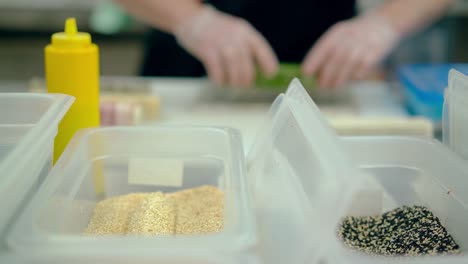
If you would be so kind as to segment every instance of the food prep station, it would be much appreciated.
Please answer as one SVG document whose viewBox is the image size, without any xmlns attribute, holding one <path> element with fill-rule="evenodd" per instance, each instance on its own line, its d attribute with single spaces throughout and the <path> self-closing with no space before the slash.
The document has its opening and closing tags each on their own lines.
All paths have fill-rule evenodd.
<svg viewBox="0 0 468 264">
<path fill-rule="evenodd" d="M 28 6 L 25 0 L 0 3 L 0 78 L 0 254 L 0 263 L 26 264 L 139 263 L 281 264 L 285 263 L 338 264 L 376 263 L 447 264 L 468 263 L 468 130 L 468 64 L 460 63 L 468 57 L 465 48 L 468 7 L 464 1 L 457 1 L 442 19 L 431 27 L 403 41 L 368 79 L 332 89 L 318 88 L 316 78 L 303 75 L 299 64 L 280 62 L 279 72 L 272 80 L 257 72 L 255 84 L 250 88 L 218 87 L 204 77 L 136 77 L 137 65 L 143 56 L 140 44 L 145 26 L 131 19 L 109 2 L 45 0 Z M 372 9 L 379 1 L 359 0 L 356 6 L 359 13 Z M 66 20 L 64 31 L 50 38 L 50 34 L 62 28 L 63 18 L 52 14 L 74 15 Z M 81 30 L 92 32 L 93 38 L 76 28 L 77 17 Z"/>
<path fill-rule="evenodd" d="M 298 81 L 293 81 L 287 91 L 268 105 L 269 95 L 257 95 L 263 100 L 254 102 L 245 100 L 245 93 L 211 87 L 206 80 L 154 79 L 142 80 L 146 85 L 143 92 L 158 96 L 159 112 L 155 120 L 143 120 L 134 126 L 111 126 L 80 131 L 50 173 L 53 138 L 59 121 L 73 101 L 70 96 L 40 94 L 12 94 L 1 96 L 5 109 L 2 113 L 2 149 L 3 200 L 6 212 L 0 220 L 3 241 L 1 258 L 9 263 L 64 263 L 155 263 L 304 263 L 407 263 L 462 263 L 466 261 L 465 246 L 468 242 L 465 225 L 468 215 L 463 188 L 466 184 L 468 166 L 462 158 L 438 141 L 431 138 L 432 126 L 424 122 L 417 124 L 417 129 L 405 129 L 404 124 L 412 124 L 397 103 L 392 103 L 389 87 L 377 82 L 356 84 L 345 98 L 327 99 L 322 113 Z M 120 236 L 91 237 L 82 235 L 95 205 L 102 199 L 134 192 L 174 191 L 211 184 L 225 193 L 225 227 L 217 234 L 174 237 Z M 363 255 L 347 248 L 336 238 L 336 225 L 344 215 L 373 215 L 406 205 L 425 205 L 438 217 L 460 246 L 461 254 L 452 256 L 393 258 Z M 143 159 L 155 164 L 142 165 L 160 180 L 134 183 L 131 179 L 131 164 Z M 452 115 L 450 128 L 465 118 L 458 103 Z M 463 146 L 463 136 L 452 132 L 452 146 Z M 388 125 L 368 124 L 388 119 Z M 361 137 L 337 137 L 337 133 L 346 135 L 355 134 Z M 346 123 L 344 118 L 351 118 L 358 123 Z M 457 147 L 455 151 L 463 154 L 464 148 Z M 168 186 L 175 178 L 178 185 Z M 369 134 L 387 134 L 380 138 Z M 334 107 L 333 100 L 342 102 Z M 183 97 L 178 89 L 184 89 Z"/>
</svg>

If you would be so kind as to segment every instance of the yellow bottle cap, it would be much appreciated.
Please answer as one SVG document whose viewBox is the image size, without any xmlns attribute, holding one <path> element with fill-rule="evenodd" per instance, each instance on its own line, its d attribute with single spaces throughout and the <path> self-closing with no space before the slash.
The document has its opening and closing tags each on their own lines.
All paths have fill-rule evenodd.
<svg viewBox="0 0 468 264">
<path fill-rule="evenodd" d="M 67 18 L 65 24 L 65 28 L 64 32 L 60 32 L 52 34 L 52 44 L 67 47 L 80 47 L 91 43 L 91 37 L 89 33 L 83 32 L 78 32 L 75 18 Z"/>
</svg>

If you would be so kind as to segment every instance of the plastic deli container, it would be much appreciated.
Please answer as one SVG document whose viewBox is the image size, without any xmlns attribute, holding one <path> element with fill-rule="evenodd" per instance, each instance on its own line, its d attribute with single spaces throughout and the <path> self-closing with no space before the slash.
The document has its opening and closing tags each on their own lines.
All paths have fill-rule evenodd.
<svg viewBox="0 0 468 264">
<path fill-rule="evenodd" d="M 0 93 L 0 207 L 2 211 L 0 215 L 0 237 L 3 243 L 4 234 L 10 222 L 18 209 L 28 197 L 32 190 L 48 175 L 51 165 L 54 140 L 59 122 L 73 102 L 73 98 L 65 95 L 58 95 Z"/>
<path fill-rule="evenodd" d="M 468 211 L 466 207 L 468 195 L 462 191 L 468 180 L 468 166 L 457 155 L 441 144 L 434 141 L 401 137 L 367 137 L 339 139 L 335 134 L 299 82 L 294 80 L 285 94 L 281 94 L 274 102 L 266 122 L 248 156 L 244 161 L 241 140 L 238 133 L 231 129 L 211 127 L 167 127 L 109 128 L 84 131 L 73 139 L 62 157 L 17 221 L 8 239 L 9 246 L 19 257 L 32 259 L 37 263 L 177 263 L 388 263 L 460 263 L 466 263 Z M 84 236 L 83 232 L 90 219 L 93 208 L 101 199 L 132 192 L 171 191 L 189 188 L 206 184 L 217 186 L 225 192 L 225 225 L 221 232 L 208 235 L 139 237 L 135 236 Z M 435 257 L 373 257 L 345 248 L 338 238 L 337 230 L 342 218 L 347 215 L 370 215 L 389 210 L 402 205 L 425 205 L 440 219 L 459 244 L 464 255 Z M 136 160 L 146 160 L 145 169 L 154 175 L 136 183 L 132 174 Z"/>
<path fill-rule="evenodd" d="M 338 255 L 342 256 L 342 263 L 468 263 L 468 194 L 465 189 L 468 184 L 468 164 L 452 151 L 438 141 L 407 137 L 350 137 L 342 140 L 349 154 L 362 169 L 374 177 L 379 184 L 359 192 L 367 199 L 357 199 L 348 209 L 357 215 L 376 215 L 403 206 L 419 205 L 427 207 L 434 213 L 461 248 L 462 256 L 421 257 L 401 257 L 391 262 L 389 257 L 370 257 L 345 248 L 339 244 Z"/>
<path fill-rule="evenodd" d="M 467 104 L 459 101 L 463 96 L 468 94 L 468 77 L 452 69 L 449 75 L 449 83 L 445 98 L 444 113 L 444 137 L 448 144 L 444 145 L 438 141 L 419 138 L 403 137 L 351 137 L 341 139 L 348 153 L 363 171 L 367 172 L 377 184 L 364 186 L 354 195 L 360 199 L 354 199 L 347 211 L 360 215 L 376 215 L 403 206 L 421 205 L 426 207 L 438 217 L 442 224 L 460 247 L 461 254 L 457 255 L 414 257 L 400 257 L 396 258 L 369 256 L 352 251 L 337 243 L 337 251 L 342 263 L 453 263 L 468 263 L 468 194 L 465 189 L 468 184 L 468 163 L 463 158 L 467 148 L 467 127 L 466 122 Z"/>
<path fill-rule="evenodd" d="M 407 106 L 410 112 L 416 115 L 420 115 L 428 118 L 436 122 L 440 122 L 442 119 L 442 114 L 444 98 L 444 90 L 448 84 L 448 74 L 450 69 L 456 69 L 468 75 L 468 64 L 414 64 L 401 67 L 398 71 L 398 77 L 403 87 L 403 91 L 406 99 Z"/>
</svg>

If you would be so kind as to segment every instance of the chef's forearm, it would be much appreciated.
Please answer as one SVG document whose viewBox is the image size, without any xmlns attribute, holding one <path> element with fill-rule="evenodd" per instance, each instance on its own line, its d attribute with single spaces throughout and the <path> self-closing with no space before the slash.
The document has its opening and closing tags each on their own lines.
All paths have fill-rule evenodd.
<svg viewBox="0 0 468 264">
<path fill-rule="evenodd" d="M 192 16 L 199 11 L 202 6 L 201 0 L 114 0 L 116 2 L 132 15 L 146 23 L 163 31 L 171 33 L 175 31 L 178 26 L 187 18 Z"/>
<path fill-rule="evenodd" d="M 403 36 L 405 36 L 429 24 L 444 14 L 444 13 L 454 1 L 452 0 L 388 0 L 384 5 L 376 9 L 374 12 L 381 15 L 388 20 L 388 21 L 394 28 L 397 32 Z"/>
</svg>

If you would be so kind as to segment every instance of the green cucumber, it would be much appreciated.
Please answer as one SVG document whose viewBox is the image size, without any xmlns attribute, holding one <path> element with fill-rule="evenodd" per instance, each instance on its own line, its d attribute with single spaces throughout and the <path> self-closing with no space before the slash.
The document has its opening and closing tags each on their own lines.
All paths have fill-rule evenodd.
<svg viewBox="0 0 468 264">
<path fill-rule="evenodd" d="M 300 79 L 300 80 L 306 89 L 315 89 L 317 86 L 316 79 L 313 77 L 303 75 L 299 64 L 289 63 L 281 63 L 278 71 L 276 75 L 270 78 L 266 77 L 260 70 L 257 70 L 257 77 L 254 85 L 258 88 L 263 89 L 282 90 L 286 90 L 288 86 L 292 79 L 296 77 Z"/>
</svg>

